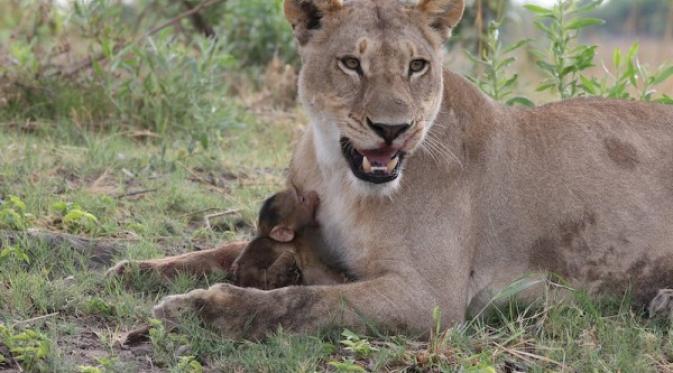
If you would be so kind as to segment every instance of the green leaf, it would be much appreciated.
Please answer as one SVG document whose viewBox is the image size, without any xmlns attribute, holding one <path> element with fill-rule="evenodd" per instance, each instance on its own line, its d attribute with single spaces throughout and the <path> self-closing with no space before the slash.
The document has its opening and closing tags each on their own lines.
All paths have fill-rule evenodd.
<svg viewBox="0 0 673 373">
<path fill-rule="evenodd" d="M 539 16 L 543 16 L 546 17 L 551 16 L 553 15 L 552 10 L 538 5 L 532 4 L 526 4 L 525 3 L 524 8 L 533 13 Z"/>
<path fill-rule="evenodd" d="M 601 19 L 595 18 L 578 18 L 580 19 L 575 19 L 569 22 L 566 26 L 567 29 L 572 30 L 576 30 L 592 26 L 601 25 L 605 23 L 605 21 Z"/>
<path fill-rule="evenodd" d="M 67 212 L 68 206 L 67 202 L 59 201 L 52 204 L 52 209 L 59 213 L 63 215 Z"/>
<path fill-rule="evenodd" d="M 591 95 L 595 95 L 594 96 L 599 94 L 599 87 L 596 83 L 596 82 L 582 75 L 583 76 L 580 76 L 581 85 L 584 90 Z"/>
<path fill-rule="evenodd" d="M 521 40 L 513 44 L 506 46 L 504 50 L 503 49 L 503 54 L 507 54 L 510 53 L 515 50 L 520 48 L 529 42 L 529 39 L 523 39 L 525 40 Z"/>
<path fill-rule="evenodd" d="M 518 78 L 518 75 L 516 74 L 502 84 L 501 89 L 501 90 L 505 90 L 511 88 L 516 82 Z"/>
<path fill-rule="evenodd" d="M 496 65 L 496 70 L 499 70 L 510 65 L 516 61 L 514 57 L 510 57 L 500 62 Z"/>
<path fill-rule="evenodd" d="M 657 85 L 662 83 L 668 79 L 672 76 L 673 76 L 673 66 L 669 66 L 655 75 L 651 83 L 653 85 Z"/>
<path fill-rule="evenodd" d="M 548 72 L 553 73 L 556 71 L 556 67 L 544 61 L 537 61 L 536 64 L 543 70 Z"/>
<path fill-rule="evenodd" d="M 655 102 L 663 104 L 673 105 L 673 97 L 671 97 L 667 95 L 663 95 L 662 97 L 655 100 Z"/>
<path fill-rule="evenodd" d="M 634 42 L 627 53 L 627 57 L 629 60 L 633 60 L 636 56 L 638 54 L 639 48 L 639 44 L 638 42 Z"/>
<path fill-rule="evenodd" d="M 536 90 L 537 92 L 541 92 L 547 90 L 552 89 L 557 85 L 554 83 L 546 83 L 537 87 Z"/>
<path fill-rule="evenodd" d="M 615 48 L 613 52 L 613 65 L 615 68 L 619 68 L 621 65 L 621 49 L 619 48 Z"/>
<path fill-rule="evenodd" d="M 19 210 L 20 212 L 25 211 L 26 207 L 25 203 L 18 197 L 14 195 L 9 196 L 9 200 L 15 208 Z"/>
<path fill-rule="evenodd" d="M 505 103 L 509 106 L 519 105 L 529 107 L 535 107 L 535 106 L 534 102 L 533 102 L 527 98 L 521 96 L 517 96 L 510 99 Z"/>
<path fill-rule="evenodd" d="M 571 12 L 569 13 L 572 14 L 582 14 L 587 13 L 593 10 L 603 3 L 603 0 L 594 0 L 585 5 L 578 8 Z"/>
</svg>

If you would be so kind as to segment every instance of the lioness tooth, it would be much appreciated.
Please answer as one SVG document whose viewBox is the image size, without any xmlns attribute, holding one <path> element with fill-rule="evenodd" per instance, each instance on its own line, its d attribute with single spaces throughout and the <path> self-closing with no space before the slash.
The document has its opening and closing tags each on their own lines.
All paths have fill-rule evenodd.
<svg viewBox="0 0 673 373">
<path fill-rule="evenodd" d="M 397 156 L 388 162 L 388 163 L 386 167 L 388 173 L 392 173 L 397 166 L 399 162 L 399 157 Z"/>
<path fill-rule="evenodd" d="M 367 173 L 371 173 L 372 171 L 372 167 L 370 162 L 366 156 L 363 156 L 362 164 L 363 170 L 363 171 Z"/>
</svg>

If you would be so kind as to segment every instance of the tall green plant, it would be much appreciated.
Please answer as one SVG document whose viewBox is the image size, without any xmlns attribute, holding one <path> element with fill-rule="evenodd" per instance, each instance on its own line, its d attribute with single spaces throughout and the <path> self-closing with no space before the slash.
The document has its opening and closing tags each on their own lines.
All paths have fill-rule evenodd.
<svg viewBox="0 0 673 373">
<path fill-rule="evenodd" d="M 606 74 L 601 78 L 581 76 L 581 88 L 590 95 L 622 99 L 639 99 L 645 101 L 652 101 L 669 104 L 673 104 L 673 98 L 665 94 L 656 97 L 656 87 L 666 81 L 673 76 L 673 65 L 669 64 L 660 67 L 652 72 L 645 66 L 640 63 L 638 56 L 639 45 L 636 41 L 625 54 L 618 48 L 614 49 L 612 61 L 612 72 L 605 68 Z"/>
<path fill-rule="evenodd" d="M 512 97 L 518 80 L 518 74 L 508 74 L 507 70 L 516 60 L 512 54 L 526 44 L 528 40 L 521 40 L 512 44 L 504 45 L 499 36 L 500 23 L 492 20 L 489 24 L 480 56 L 476 56 L 468 52 L 468 56 L 475 66 L 475 74 L 467 77 L 484 92 L 496 100 L 505 102 L 509 105 L 519 104 L 527 106 L 535 105 L 527 98 L 520 96 Z"/>
<path fill-rule="evenodd" d="M 579 44 L 578 39 L 580 32 L 588 27 L 603 24 L 603 20 L 589 17 L 586 15 L 600 5 L 603 0 L 592 0 L 585 2 L 581 2 L 574 0 L 557 0 L 556 4 L 549 8 L 531 4 L 524 6 L 536 16 L 535 25 L 543 34 L 548 43 L 546 48 L 532 50 L 537 58 L 537 65 L 548 77 L 538 86 L 537 91 L 549 91 L 556 92 L 563 99 L 577 96 L 580 91 L 580 78 L 581 72 L 594 66 L 594 60 L 597 46 Z"/>
</svg>

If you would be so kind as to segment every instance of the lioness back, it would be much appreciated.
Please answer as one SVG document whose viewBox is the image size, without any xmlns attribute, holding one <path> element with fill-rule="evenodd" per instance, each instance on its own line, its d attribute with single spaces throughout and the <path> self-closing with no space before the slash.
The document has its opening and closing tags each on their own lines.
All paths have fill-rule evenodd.
<svg viewBox="0 0 673 373">
<path fill-rule="evenodd" d="M 629 286 L 638 300 L 645 301 L 651 299 L 658 289 L 673 285 L 673 152 L 673 106 L 592 98 L 571 100 L 528 109 L 512 110 L 492 131 L 482 159 L 485 170 L 480 185 L 485 186 L 480 194 L 481 218 L 496 229 L 482 233 L 485 241 L 499 243 L 482 245 L 480 258 L 502 258 L 495 263 L 482 259 L 485 272 L 498 268 L 510 268 L 519 275 L 533 271 L 550 271 L 560 275 L 577 285 L 602 294 L 622 294 Z M 513 277 L 499 269 L 499 276 L 486 276 L 495 288 L 504 286 Z"/>
</svg>

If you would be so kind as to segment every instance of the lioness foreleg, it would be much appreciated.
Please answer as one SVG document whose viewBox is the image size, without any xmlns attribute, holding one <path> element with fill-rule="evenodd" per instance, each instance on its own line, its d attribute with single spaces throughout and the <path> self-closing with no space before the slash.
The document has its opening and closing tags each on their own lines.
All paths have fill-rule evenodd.
<svg viewBox="0 0 673 373">
<path fill-rule="evenodd" d="M 107 271 L 108 275 L 122 275 L 133 265 L 137 265 L 141 271 L 155 271 L 165 277 L 172 277 L 181 272 L 197 275 L 201 275 L 216 271 L 222 271 L 229 272 L 232 264 L 237 257 L 247 244 L 247 242 L 241 241 L 237 242 L 228 243 L 214 249 L 192 252 L 176 256 L 152 260 L 136 261 L 137 262 L 125 261 L 121 261 Z"/>
<path fill-rule="evenodd" d="M 285 330 L 298 333 L 312 333 L 324 328 L 336 325 L 364 331 L 369 325 L 392 331 L 403 330 L 422 333 L 428 333 L 433 325 L 432 310 L 438 303 L 430 293 L 419 292 L 417 288 L 406 286 L 409 282 L 393 275 L 371 280 L 331 286 L 295 286 L 266 291 L 223 284 L 217 284 L 208 289 L 198 289 L 184 294 L 165 297 L 154 309 L 154 315 L 172 325 L 186 310 L 192 310 L 208 324 L 218 330 L 226 337 L 259 339 L 281 327 Z M 445 323 L 462 322 L 464 305 L 460 304 L 445 310 Z"/>
</svg>

